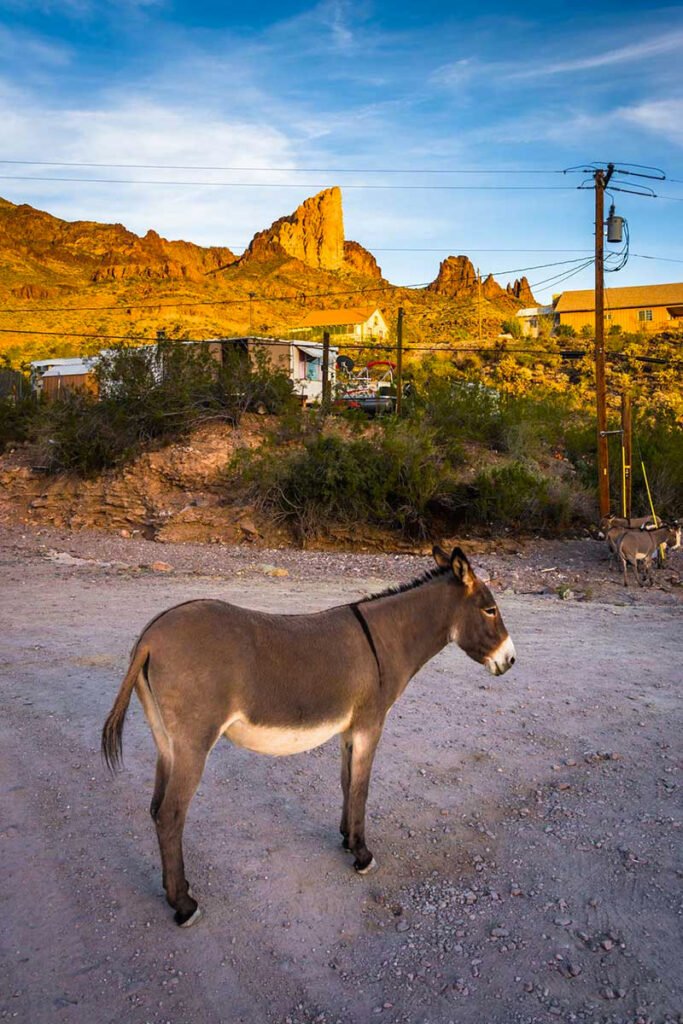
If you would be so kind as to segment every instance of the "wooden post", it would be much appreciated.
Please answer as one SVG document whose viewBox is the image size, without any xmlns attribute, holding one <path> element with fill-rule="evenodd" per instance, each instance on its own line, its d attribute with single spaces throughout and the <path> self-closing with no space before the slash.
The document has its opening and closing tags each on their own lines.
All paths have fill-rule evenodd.
<svg viewBox="0 0 683 1024">
<path fill-rule="evenodd" d="M 482 342 L 482 301 L 481 278 L 480 268 L 477 268 L 478 298 L 478 337 L 480 346 Z"/>
<path fill-rule="evenodd" d="M 327 415 L 330 409 L 330 395 L 329 364 L 330 336 L 329 331 L 323 331 L 323 338 L 322 373 L 322 401 L 321 403 L 323 415 Z"/>
<path fill-rule="evenodd" d="M 609 471 L 607 429 L 605 363 L 604 318 L 604 191 L 613 170 L 610 164 L 606 175 L 603 170 L 596 170 L 594 175 L 595 185 L 595 361 L 597 424 L 597 449 L 598 493 L 601 518 L 610 513 Z"/>
<path fill-rule="evenodd" d="M 402 415 L 402 393 L 403 389 L 402 378 L 403 340 L 403 323 L 404 311 L 403 307 L 399 307 L 398 311 L 397 330 L 397 351 L 396 374 L 396 416 Z"/>
<path fill-rule="evenodd" d="M 625 518 L 631 518 L 632 512 L 632 436 L 631 413 L 631 400 L 629 394 L 623 392 L 621 404 L 622 445 L 623 461 L 623 514 Z"/>
</svg>

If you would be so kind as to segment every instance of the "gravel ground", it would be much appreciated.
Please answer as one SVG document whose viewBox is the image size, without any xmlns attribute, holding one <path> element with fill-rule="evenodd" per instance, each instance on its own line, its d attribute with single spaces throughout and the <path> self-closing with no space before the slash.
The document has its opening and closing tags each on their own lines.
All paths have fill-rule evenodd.
<svg viewBox="0 0 683 1024">
<path fill-rule="evenodd" d="M 0 1017 L 35 1024 L 108 1022 L 234 1024 L 358 1024 L 374 1019 L 406 1024 L 516 1024 L 555 1021 L 623 1023 L 683 1021 L 680 979 L 680 804 L 675 774 L 680 738 L 681 633 L 677 552 L 653 589 L 626 591 L 606 572 L 602 547 L 592 542 L 508 544 L 504 554 L 474 545 L 476 563 L 490 576 L 519 655 L 514 670 L 495 680 L 451 646 L 423 669 L 389 717 L 375 765 L 368 808 L 368 834 L 381 870 L 363 879 L 355 876 L 337 840 L 340 803 L 337 743 L 291 758 L 267 759 L 224 743 L 216 746 L 189 815 L 186 836 L 187 871 L 206 918 L 190 931 L 177 930 L 163 898 L 154 832 L 148 813 L 155 749 L 141 709 L 133 700 L 125 733 L 126 770 L 112 779 L 99 762 L 99 731 L 122 678 L 131 644 L 144 623 L 162 608 L 191 597 L 214 596 L 269 610 L 312 610 L 354 598 L 423 571 L 427 559 L 153 544 L 100 534 L 9 531 L 1 535 L 3 648 L 0 658 L 3 911 Z M 575 597 L 559 601 L 556 587 L 568 587 Z"/>
</svg>

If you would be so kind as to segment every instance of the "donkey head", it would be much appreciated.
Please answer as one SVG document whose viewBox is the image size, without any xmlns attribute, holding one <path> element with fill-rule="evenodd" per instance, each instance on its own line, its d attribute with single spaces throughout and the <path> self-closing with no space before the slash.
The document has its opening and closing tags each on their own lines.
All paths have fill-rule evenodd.
<svg viewBox="0 0 683 1024">
<path fill-rule="evenodd" d="M 515 663 L 515 649 L 490 590 L 476 575 L 462 549 L 455 547 L 449 556 L 441 547 L 433 547 L 433 555 L 438 567 L 451 570 L 455 587 L 452 625 L 449 639 L 456 642 L 467 655 L 487 668 L 494 675 L 502 675 Z"/>
</svg>

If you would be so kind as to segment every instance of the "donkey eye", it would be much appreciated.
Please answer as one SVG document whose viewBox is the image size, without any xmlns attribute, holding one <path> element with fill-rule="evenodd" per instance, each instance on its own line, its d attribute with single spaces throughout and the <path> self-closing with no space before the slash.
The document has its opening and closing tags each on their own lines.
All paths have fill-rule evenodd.
<svg viewBox="0 0 683 1024">
<path fill-rule="evenodd" d="M 497 614 L 497 608 L 493 607 L 492 608 L 488 608 L 484 609 L 485 614 L 486 614 L 493 617 Z"/>
</svg>

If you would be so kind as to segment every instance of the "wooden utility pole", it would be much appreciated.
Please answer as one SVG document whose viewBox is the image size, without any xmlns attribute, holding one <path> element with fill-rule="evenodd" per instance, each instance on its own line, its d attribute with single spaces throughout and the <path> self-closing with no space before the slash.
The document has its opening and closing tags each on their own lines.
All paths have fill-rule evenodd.
<svg viewBox="0 0 683 1024">
<path fill-rule="evenodd" d="M 631 400 L 629 394 L 623 392 L 621 404 L 622 449 L 623 471 L 622 484 L 623 488 L 622 507 L 623 517 L 630 518 L 632 514 L 632 436 L 631 413 Z"/>
<path fill-rule="evenodd" d="M 609 164 L 607 171 L 599 169 L 594 172 L 595 190 L 595 360 L 597 423 L 597 458 L 599 503 L 601 516 L 607 516 L 610 510 L 609 473 L 607 429 L 604 322 L 604 191 L 614 171 L 614 165 Z"/>
<path fill-rule="evenodd" d="M 255 296 L 255 292 L 249 292 L 249 335 L 252 336 L 253 334 L 253 300 Z"/>
<path fill-rule="evenodd" d="M 480 346 L 482 342 L 482 300 L 481 277 L 480 269 L 477 268 L 478 298 L 478 337 Z"/>
<path fill-rule="evenodd" d="M 402 415 L 402 393 L 403 389 L 402 378 L 403 344 L 403 323 L 404 311 L 403 307 L 399 307 L 398 311 L 397 330 L 397 351 L 396 374 L 396 416 Z"/>
<path fill-rule="evenodd" d="M 330 340 L 330 335 L 329 331 L 324 331 L 323 336 L 322 375 L 322 414 L 326 416 L 330 409 L 330 403 L 331 392 L 329 376 L 329 362 Z"/>
</svg>

